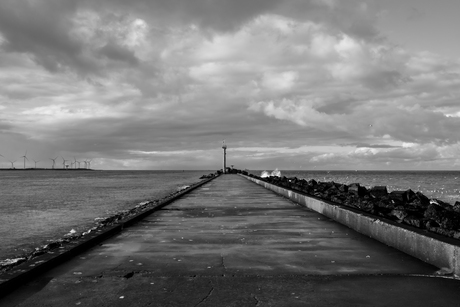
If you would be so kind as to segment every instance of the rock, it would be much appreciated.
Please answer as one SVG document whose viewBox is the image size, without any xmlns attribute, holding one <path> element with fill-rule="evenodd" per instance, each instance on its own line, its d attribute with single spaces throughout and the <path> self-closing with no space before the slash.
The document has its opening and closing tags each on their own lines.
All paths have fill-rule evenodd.
<svg viewBox="0 0 460 307">
<path fill-rule="evenodd" d="M 454 211 L 458 213 L 460 213 L 460 202 L 458 201 L 456 201 L 456 202 L 452 208 L 453 210 Z"/>
<path fill-rule="evenodd" d="M 449 211 L 435 204 L 430 204 L 426 210 L 424 214 L 425 218 L 433 220 L 438 223 L 441 228 L 451 230 L 455 230 L 460 229 L 460 214 L 454 211 Z"/>
<path fill-rule="evenodd" d="M 333 184 L 324 192 L 328 195 L 329 199 L 330 198 L 335 195 L 341 194 L 340 193 L 340 192 L 338 188 Z"/>
<path fill-rule="evenodd" d="M 360 183 L 354 183 L 349 185 L 348 186 L 348 193 L 352 194 L 359 197 L 363 197 L 366 193 L 367 195 L 367 189 L 359 184 Z"/>
<path fill-rule="evenodd" d="M 344 200 L 343 204 L 349 207 L 355 208 L 359 208 L 359 203 L 358 205 L 359 200 L 360 199 L 352 194 L 350 195 L 349 193 L 349 196 Z"/>
<path fill-rule="evenodd" d="M 407 216 L 403 219 L 403 222 L 409 225 L 419 228 L 424 228 L 424 225 L 423 220 L 420 219 L 420 218 L 413 216 L 409 216 L 411 215 Z"/>
<path fill-rule="evenodd" d="M 366 212 L 373 213 L 375 212 L 377 206 L 376 205 L 372 200 L 360 200 L 358 203 L 358 208 Z"/>
<path fill-rule="evenodd" d="M 424 195 L 424 194 L 420 192 L 417 192 L 415 193 L 417 198 L 416 198 L 420 203 L 420 205 L 426 208 L 430 203 L 429 198 Z"/>
<path fill-rule="evenodd" d="M 450 230 L 444 229 L 440 227 L 432 227 L 430 228 L 426 228 L 432 232 L 434 232 L 447 237 L 454 237 L 457 232 L 453 230 Z"/>
<path fill-rule="evenodd" d="M 394 209 L 389 213 L 389 215 L 394 217 L 400 222 L 402 222 L 408 215 L 408 213 L 403 208 L 399 207 Z"/>
<path fill-rule="evenodd" d="M 388 196 L 387 196 L 379 199 L 377 205 L 381 208 L 392 209 L 390 210 L 394 209 L 395 206 L 393 202 L 392 203 Z"/>
<path fill-rule="evenodd" d="M 398 205 L 403 205 L 407 202 L 406 191 L 391 191 L 393 192 L 389 193 L 389 198 L 393 201 Z"/>
<path fill-rule="evenodd" d="M 430 199 L 430 204 L 434 204 L 439 206 L 449 211 L 453 211 L 453 207 L 448 203 L 442 201 L 438 199 L 432 199 L 431 201 Z"/>
<path fill-rule="evenodd" d="M 348 191 L 348 186 L 344 184 L 338 184 L 337 187 L 339 191 L 343 193 L 347 193 Z"/>
<path fill-rule="evenodd" d="M 460 239 L 460 231 L 454 231 L 453 237 L 456 239 Z"/>
<path fill-rule="evenodd" d="M 410 203 L 417 199 L 417 194 L 413 191 L 410 189 L 409 189 L 404 192 L 406 192 L 405 196 L 406 198 L 406 202 L 409 203 Z"/>
<path fill-rule="evenodd" d="M 214 175 L 215 174 L 211 173 L 207 175 L 203 175 L 198 179 L 209 179 L 214 177 Z"/>
<path fill-rule="evenodd" d="M 47 245 L 47 249 L 54 249 L 60 247 L 62 244 L 58 241 L 54 241 L 48 244 Z"/>
<path fill-rule="evenodd" d="M 374 186 L 369 190 L 369 194 L 374 198 L 379 198 L 384 197 L 388 195 L 388 191 L 386 186 Z"/>
<path fill-rule="evenodd" d="M 331 201 L 339 204 L 343 204 L 346 199 L 346 197 L 342 195 L 335 195 L 331 197 Z"/>
<path fill-rule="evenodd" d="M 425 223 L 425 227 L 428 229 L 435 227 L 436 228 L 440 226 L 438 223 L 432 220 L 429 220 Z"/>
<path fill-rule="evenodd" d="M 318 182 L 316 186 L 315 185 L 314 189 L 316 192 L 320 192 L 322 193 L 326 191 L 327 190 L 333 186 L 330 183 L 326 182 Z"/>
</svg>

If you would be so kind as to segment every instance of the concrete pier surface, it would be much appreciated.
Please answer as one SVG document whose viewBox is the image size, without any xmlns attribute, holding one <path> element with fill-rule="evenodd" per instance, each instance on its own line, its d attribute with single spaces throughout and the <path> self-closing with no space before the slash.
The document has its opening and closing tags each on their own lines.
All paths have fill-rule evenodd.
<svg viewBox="0 0 460 307">
<path fill-rule="evenodd" d="M 238 175 L 223 175 L 202 186 L 99 245 L 36 278 L 0 300 L 0 306 L 391 306 L 457 306 L 460 301 L 460 280 L 434 276 L 439 269 L 360 234 L 319 214 L 299 206 Z"/>
</svg>

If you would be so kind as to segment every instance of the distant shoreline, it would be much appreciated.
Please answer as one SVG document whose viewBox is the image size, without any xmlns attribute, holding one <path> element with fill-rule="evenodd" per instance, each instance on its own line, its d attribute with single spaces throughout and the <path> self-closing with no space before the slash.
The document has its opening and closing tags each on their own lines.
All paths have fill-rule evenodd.
<svg viewBox="0 0 460 307">
<path fill-rule="evenodd" d="M 72 169 L 54 168 L 56 169 L 48 168 L 13 168 L 0 168 L 0 171 L 23 171 L 34 170 L 32 171 L 38 170 L 36 171 L 40 170 L 59 171 L 94 171 L 94 169 L 86 169 L 82 168 L 78 169 Z"/>
</svg>

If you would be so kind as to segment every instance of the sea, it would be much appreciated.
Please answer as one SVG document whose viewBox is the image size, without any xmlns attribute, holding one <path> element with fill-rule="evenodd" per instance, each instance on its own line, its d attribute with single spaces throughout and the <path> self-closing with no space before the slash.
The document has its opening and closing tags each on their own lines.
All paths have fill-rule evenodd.
<svg viewBox="0 0 460 307">
<path fill-rule="evenodd" d="M 83 232 L 94 226 L 96 218 L 107 217 L 120 211 L 130 209 L 142 202 L 160 199 L 184 187 L 200 181 L 199 176 L 213 172 L 208 170 L 186 171 L 118 171 L 80 170 L 0 170 L 0 261 L 26 254 L 38 247 L 60 238 L 71 231 Z M 430 198 L 443 200 L 452 204 L 460 200 L 460 171 L 294 171 L 282 170 L 274 173 L 283 176 L 346 184 L 357 183 L 367 187 L 378 186 L 387 186 L 389 191 L 410 189 L 421 192 Z M 250 171 L 250 173 L 261 176 L 262 170 Z"/>
<path fill-rule="evenodd" d="M 215 171 L 204 170 L 196 171 L 132 171 L 66 170 L 29 170 L 0 170 L 0 260 L 10 259 L 31 252 L 35 248 L 46 244 L 53 240 L 61 238 L 70 231 L 83 232 L 95 226 L 95 219 L 112 215 L 120 211 L 130 209 L 142 202 L 159 199 L 179 190 L 183 187 L 200 181 L 199 177 Z"/>
</svg>

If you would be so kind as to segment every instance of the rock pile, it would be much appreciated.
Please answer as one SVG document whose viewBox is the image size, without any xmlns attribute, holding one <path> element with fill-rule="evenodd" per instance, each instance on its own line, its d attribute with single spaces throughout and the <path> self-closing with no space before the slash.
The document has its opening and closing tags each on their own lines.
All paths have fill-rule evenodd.
<svg viewBox="0 0 460 307">
<path fill-rule="evenodd" d="M 217 172 L 215 173 L 211 173 L 207 175 L 203 175 L 198 179 L 209 179 L 214 177 L 217 176 Z"/>
<path fill-rule="evenodd" d="M 450 204 L 437 199 L 430 199 L 420 192 L 415 192 L 410 189 L 405 191 L 396 191 L 388 192 L 387 186 L 375 186 L 371 188 L 367 188 L 357 183 L 347 185 L 333 182 L 319 182 L 312 179 L 308 180 L 295 178 L 277 177 L 268 177 L 262 178 L 251 174 L 250 176 L 269 183 L 307 195 L 348 207 L 352 208 L 401 223 L 457 239 L 460 239 L 460 202 L 457 201 L 453 206 Z"/>
</svg>

